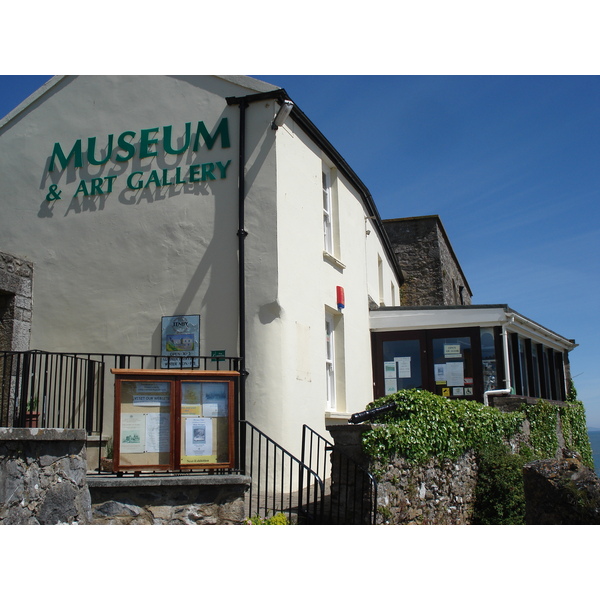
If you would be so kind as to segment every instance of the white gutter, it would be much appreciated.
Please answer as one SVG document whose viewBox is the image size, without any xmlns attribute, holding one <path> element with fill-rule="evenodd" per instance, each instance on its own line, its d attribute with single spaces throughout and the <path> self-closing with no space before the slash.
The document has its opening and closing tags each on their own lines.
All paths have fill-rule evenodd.
<svg viewBox="0 0 600 600">
<path fill-rule="evenodd" d="M 510 368 L 508 344 L 508 336 L 507 327 L 508 323 L 502 324 L 502 332 L 504 356 L 505 372 L 506 378 L 505 380 L 507 388 L 503 389 L 489 390 L 484 393 L 484 406 L 489 406 L 489 401 L 488 399 L 490 395 L 495 395 L 508 394 L 512 393 L 511 382 Z M 510 315 L 510 324 L 514 323 L 514 315 Z"/>
</svg>

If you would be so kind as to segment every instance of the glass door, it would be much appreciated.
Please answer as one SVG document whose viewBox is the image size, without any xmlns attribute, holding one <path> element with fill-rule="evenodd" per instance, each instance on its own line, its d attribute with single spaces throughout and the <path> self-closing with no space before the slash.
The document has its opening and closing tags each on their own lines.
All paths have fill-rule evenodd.
<svg viewBox="0 0 600 600">
<path fill-rule="evenodd" d="M 403 389 L 424 388 L 425 373 L 424 369 L 425 363 L 425 337 L 419 333 L 400 332 L 373 334 L 375 353 L 375 397 L 380 397 L 391 394 Z"/>
<path fill-rule="evenodd" d="M 450 336 L 436 337 L 431 338 L 432 354 L 432 361 L 434 389 L 436 394 L 446 397 L 460 397 L 471 398 L 474 393 L 474 370 L 472 345 L 470 336 Z"/>
</svg>

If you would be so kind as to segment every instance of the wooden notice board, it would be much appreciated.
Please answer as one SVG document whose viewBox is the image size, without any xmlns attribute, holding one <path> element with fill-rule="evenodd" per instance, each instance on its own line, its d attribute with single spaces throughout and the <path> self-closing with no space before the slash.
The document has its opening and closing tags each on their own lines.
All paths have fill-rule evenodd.
<svg viewBox="0 0 600 600">
<path fill-rule="evenodd" d="M 215 468 L 232 468 L 234 464 L 234 402 L 239 374 L 235 372 L 179 370 L 145 370 L 111 369 L 115 376 L 114 471 L 180 470 Z"/>
</svg>

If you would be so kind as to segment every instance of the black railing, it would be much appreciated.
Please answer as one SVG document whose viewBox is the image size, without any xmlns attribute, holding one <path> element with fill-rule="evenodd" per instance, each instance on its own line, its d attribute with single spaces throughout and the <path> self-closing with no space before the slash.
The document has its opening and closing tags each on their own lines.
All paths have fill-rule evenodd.
<svg viewBox="0 0 600 600">
<path fill-rule="evenodd" d="M 33 350 L 24 352 L 0 352 L 0 425 L 6 427 L 31 427 L 35 420 L 35 426 L 54 428 L 83 428 L 90 434 L 101 434 L 104 404 L 105 376 L 110 368 L 145 369 L 186 369 L 239 371 L 239 359 L 232 357 L 169 357 L 153 355 L 71 353 L 58 353 Z"/>
<path fill-rule="evenodd" d="M 310 469 L 315 471 L 324 482 L 328 493 L 324 499 L 323 522 L 329 524 L 347 525 L 360 524 L 376 524 L 377 512 L 377 483 L 374 476 L 351 457 L 308 426 L 304 424 L 302 436 L 302 451 L 301 460 Z"/>
<path fill-rule="evenodd" d="M 251 488 L 247 496 L 246 516 L 268 518 L 280 513 L 284 514 L 291 523 L 310 524 L 322 523 L 323 515 L 324 484 L 320 477 L 312 470 L 278 444 L 247 421 L 241 421 L 239 433 L 240 451 L 245 451 L 245 472 L 251 479 Z"/>
<path fill-rule="evenodd" d="M 219 371 L 239 371 L 241 360 L 237 357 L 210 357 L 206 356 L 194 357 L 179 357 L 155 355 L 133 354 L 87 353 L 77 353 L 73 355 L 102 362 L 109 368 L 130 369 L 183 369 Z"/>
<path fill-rule="evenodd" d="M 90 434 L 102 432 L 104 384 L 104 366 L 102 362 L 67 354 L 34 351 L 20 353 L 14 352 L 0 352 L 0 385 L 1 425 L 7 427 L 31 427 L 85 429 Z"/>
</svg>

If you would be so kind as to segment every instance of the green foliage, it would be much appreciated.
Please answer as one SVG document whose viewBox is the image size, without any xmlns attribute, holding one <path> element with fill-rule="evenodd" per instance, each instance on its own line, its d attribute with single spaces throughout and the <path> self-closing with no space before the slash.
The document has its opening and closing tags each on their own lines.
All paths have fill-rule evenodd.
<svg viewBox="0 0 600 600">
<path fill-rule="evenodd" d="M 558 411 L 556 406 L 544 400 L 540 400 L 534 405 L 524 405 L 523 409 L 530 424 L 530 444 L 536 454 L 539 458 L 545 458 L 554 457 L 558 449 L 557 426 L 557 421 Z"/>
<path fill-rule="evenodd" d="M 567 447 L 577 452 L 581 455 L 583 464 L 594 470 L 593 454 L 587 428 L 585 409 L 583 403 L 577 399 L 577 393 L 573 383 L 571 380 L 567 397 L 567 402 L 564 407 L 560 407 L 559 412 L 561 419 L 564 439 Z"/>
<path fill-rule="evenodd" d="M 384 459 L 399 453 L 410 462 L 422 463 L 431 457 L 456 459 L 470 449 L 478 450 L 487 446 L 500 443 L 518 432 L 524 418 L 522 413 L 503 413 L 492 407 L 486 407 L 475 401 L 448 399 L 423 390 L 405 390 L 377 400 L 368 405 L 367 409 L 375 408 L 395 402 L 397 407 L 394 412 L 379 416 L 376 421 L 386 425 L 366 432 L 363 436 L 363 446 L 367 454 L 378 459 Z"/>
<path fill-rule="evenodd" d="M 573 450 L 580 454 L 583 464 L 594 469 L 593 454 L 587 430 L 585 410 L 583 403 L 577 399 L 577 392 L 571 380 L 565 405 L 559 407 L 541 399 L 534 405 L 525 406 L 524 410 L 530 423 L 531 445 L 539 458 L 554 457 L 558 449 L 557 426 L 557 420 L 560 415 L 561 424 L 565 445 L 568 449 Z"/>
<path fill-rule="evenodd" d="M 29 412 L 37 412 L 39 403 L 39 400 L 37 395 L 36 395 L 32 397 L 31 396 L 27 398 L 27 402 L 26 411 Z"/>
<path fill-rule="evenodd" d="M 114 450 L 113 445 L 113 440 L 112 438 L 108 438 L 106 445 L 106 458 L 111 459 L 113 458 L 113 454 Z"/>
<path fill-rule="evenodd" d="M 274 515 L 270 517 L 266 518 L 261 517 L 257 515 L 246 520 L 246 524 L 251 525 L 289 525 L 291 524 L 287 517 L 283 513 L 279 512 Z"/>
<path fill-rule="evenodd" d="M 531 454 L 527 450 L 519 454 L 513 454 L 505 444 L 489 446 L 481 450 L 478 457 L 478 463 L 479 469 L 476 490 L 476 498 L 472 522 L 476 525 L 520 525 L 525 524 L 525 499 L 522 470 L 524 465 L 531 459 Z"/>
<path fill-rule="evenodd" d="M 523 524 L 525 517 L 525 502 L 522 471 L 525 464 L 536 459 L 555 457 L 558 448 L 557 421 L 560 415 L 566 447 L 581 454 L 584 464 L 593 468 L 592 452 L 587 431 L 584 407 L 577 399 L 575 388 L 571 385 L 565 406 L 561 407 L 540 399 L 535 405 L 523 405 L 521 412 L 505 413 L 474 401 L 449 399 L 421 390 L 405 390 L 369 403 L 367 410 L 395 403 L 396 409 L 375 418 L 372 422 L 381 425 L 363 434 L 363 446 L 366 453 L 382 463 L 394 455 L 401 455 L 409 462 L 422 464 L 432 457 L 456 459 L 470 449 L 476 451 L 479 469 L 473 520 L 473 524 Z M 530 422 L 529 445 L 522 445 L 518 453 L 512 452 L 506 442 L 519 432 L 525 418 Z"/>
</svg>

